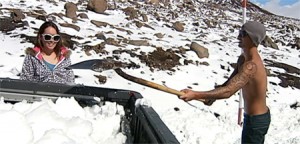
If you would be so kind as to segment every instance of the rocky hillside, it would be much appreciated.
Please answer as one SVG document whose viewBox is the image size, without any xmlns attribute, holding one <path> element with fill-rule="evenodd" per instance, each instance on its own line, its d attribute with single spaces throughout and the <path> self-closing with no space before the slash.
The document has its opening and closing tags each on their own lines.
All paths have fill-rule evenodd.
<svg viewBox="0 0 300 144">
<path fill-rule="evenodd" d="M 237 52 L 224 47 L 228 43 L 234 44 L 242 21 L 242 10 L 240 6 L 239 0 L 178 0 L 174 1 L 166 0 L 135 1 L 119 0 L 40 0 L 30 4 L 25 0 L 16 0 L 15 4 L 7 4 L 7 1 L 0 1 L 0 31 L 12 37 L 19 37 L 25 43 L 34 43 L 36 33 L 39 27 L 36 21 L 42 21 L 51 20 L 57 23 L 60 27 L 65 28 L 72 29 L 74 33 L 63 32 L 64 44 L 73 50 L 81 50 L 88 55 L 95 53 L 101 58 L 111 58 L 117 60 L 122 60 L 121 55 L 125 53 L 130 55 L 133 59 L 125 60 L 135 66 L 131 68 L 139 68 L 140 66 L 135 64 L 133 60 L 138 59 L 151 69 L 166 70 L 171 72 L 176 71 L 178 65 L 210 65 L 210 63 L 202 60 L 204 58 L 210 58 L 210 48 L 205 46 L 212 43 L 216 44 L 219 49 L 230 56 L 236 56 Z M 277 61 L 277 57 L 283 57 L 276 52 L 280 51 L 284 52 L 300 51 L 300 20 L 283 17 L 275 15 L 249 2 L 247 9 L 247 13 L 248 19 L 259 21 L 263 23 L 267 28 L 267 36 L 263 43 L 263 48 L 272 50 L 265 60 L 268 76 L 280 78 L 281 82 L 272 84 L 284 87 L 290 86 L 300 89 L 300 78 L 299 61 L 292 65 L 283 61 Z M 119 23 L 109 19 L 116 13 L 123 13 L 122 19 Z M 199 60 L 191 59 L 184 54 L 189 51 L 194 51 L 198 56 Z M 185 42 L 183 43 L 169 44 L 168 39 L 177 39 Z M 143 52 L 143 47 L 150 47 L 156 49 L 151 52 Z M 219 37 L 210 38 L 210 33 L 217 33 Z M 159 30 L 168 29 L 170 33 L 163 33 Z M 193 34 L 195 37 L 187 37 L 186 33 Z M 177 33 L 177 38 L 169 34 L 171 33 Z M 234 67 L 234 62 L 227 62 Z M 107 18 L 103 19 L 96 18 L 101 16 Z M 225 69 L 224 65 L 220 65 L 221 69 Z M 284 71 L 277 71 L 277 69 L 284 69 Z M 299 53 L 295 59 L 300 58 Z M 113 51 L 108 48 L 114 47 Z M 95 32 L 92 28 L 99 30 Z M 140 37 L 135 37 L 137 33 Z M 89 31 L 84 33 L 81 31 Z"/>
</svg>

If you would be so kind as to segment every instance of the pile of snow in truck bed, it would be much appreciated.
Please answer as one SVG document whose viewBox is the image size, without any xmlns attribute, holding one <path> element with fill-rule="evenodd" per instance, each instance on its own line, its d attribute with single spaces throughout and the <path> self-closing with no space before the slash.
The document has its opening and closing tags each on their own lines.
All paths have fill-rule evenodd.
<svg viewBox="0 0 300 144">
<path fill-rule="evenodd" d="M 115 103 L 107 102 L 102 106 L 95 105 L 91 107 L 81 107 L 74 98 L 59 98 L 55 103 L 51 100 L 45 99 L 39 102 L 29 103 L 25 101 L 13 104 L 4 102 L 3 97 L 0 102 L 0 143 L 27 144 L 35 143 L 36 144 L 91 144 L 101 144 L 105 143 L 109 144 L 116 143 L 125 143 L 126 139 L 126 136 L 120 132 L 120 126 L 121 118 L 124 114 L 124 110 L 123 107 Z"/>
</svg>

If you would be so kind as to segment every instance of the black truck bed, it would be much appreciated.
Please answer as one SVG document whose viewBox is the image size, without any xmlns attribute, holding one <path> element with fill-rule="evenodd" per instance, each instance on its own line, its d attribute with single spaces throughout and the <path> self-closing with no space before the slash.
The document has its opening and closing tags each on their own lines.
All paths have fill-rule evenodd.
<svg viewBox="0 0 300 144">
<path fill-rule="evenodd" d="M 162 121 L 159 116 L 152 107 L 143 106 L 143 105 L 135 107 L 135 101 L 140 98 L 143 98 L 141 94 L 137 92 L 119 89 L 115 89 L 94 87 L 81 85 L 67 85 L 51 83 L 47 83 L 31 82 L 13 79 L 4 78 L 0 78 L 0 97 L 4 97 L 5 101 L 14 103 L 15 102 L 19 102 L 23 100 L 27 100 L 28 102 L 32 102 L 41 100 L 41 98 L 47 98 L 55 100 L 59 97 L 74 97 L 78 102 L 82 106 L 91 106 L 97 104 L 99 104 L 99 100 L 96 100 L 95 97 L 100 98 L 102 103 L 104 103 L 107 101 L 111 102 L 115 102 L 120 105 L 124 106 L 125 116 L 122 121 L 121 127 L 126 128 L 121 131 L 126 131 L 127 139 L 126 143 L 165 143 L 174 144 L 179 143 L 176 138 Z"/>
</svg>

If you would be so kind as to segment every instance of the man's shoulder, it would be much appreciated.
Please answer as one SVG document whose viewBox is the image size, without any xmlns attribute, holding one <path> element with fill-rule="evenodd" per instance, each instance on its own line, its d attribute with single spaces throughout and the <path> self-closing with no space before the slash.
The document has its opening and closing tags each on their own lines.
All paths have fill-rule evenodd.
<svg viewBox="0 0 300 144">
<path fill-rule="evenodd" d="M 254 62 L 254 61 L 248 60 L 250 61 L 245 61 L 242 66 L 241 71 L 243 73 L 250 77 L 253 77 L 256 73 L 258 69 L 257 63 Z"/>
</svg>

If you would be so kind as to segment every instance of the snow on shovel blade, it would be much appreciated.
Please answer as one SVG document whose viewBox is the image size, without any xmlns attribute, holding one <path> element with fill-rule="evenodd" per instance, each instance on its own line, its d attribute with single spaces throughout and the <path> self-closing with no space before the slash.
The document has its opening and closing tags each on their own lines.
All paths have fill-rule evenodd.
<svg viewBox="0 0 300 144">
<path fill-rule="evenodd" d="M 126 67 L 130 65 L 125 63 L 124 63 L 110 59 L 91 59 L 93 60 L 88 60 L 77 63 L 72 65 L 67 68 L 70 69 L 87 69 L 92 70 L 97 72 L 101 72 L 106 70 L 117 69 L 115 68 Z"/>
</svg>

